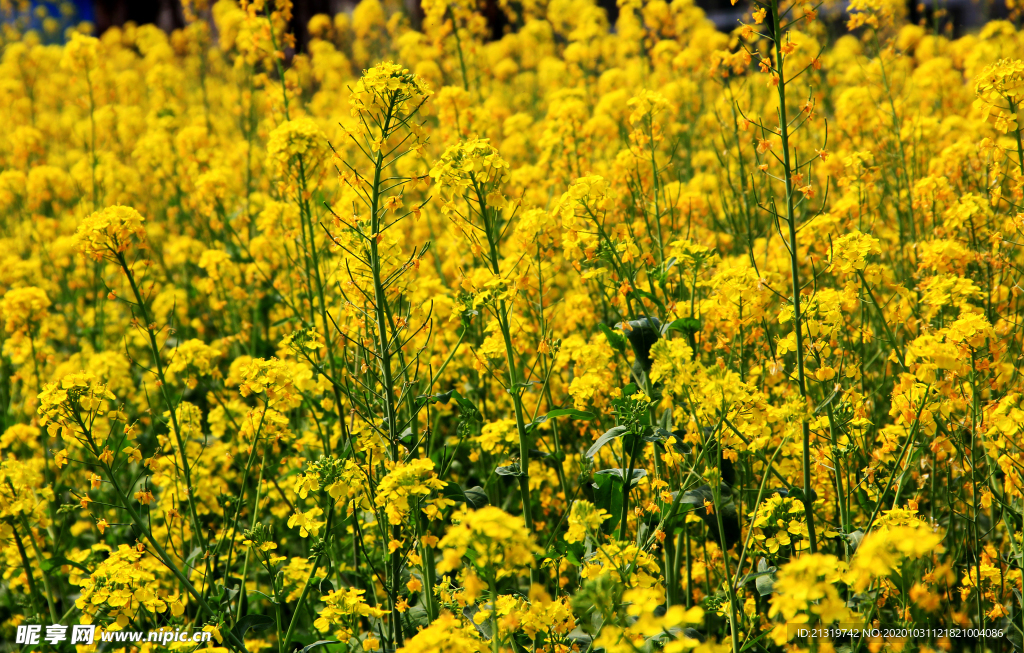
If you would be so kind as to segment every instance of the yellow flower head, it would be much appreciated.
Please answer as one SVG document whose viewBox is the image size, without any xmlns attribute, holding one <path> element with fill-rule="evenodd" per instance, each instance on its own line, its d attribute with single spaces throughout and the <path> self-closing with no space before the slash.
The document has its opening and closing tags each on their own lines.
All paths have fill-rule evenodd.
<svg viewBox="0 0 1024 653">
<path fill-rule="evenodd" d="M 914 559 L 929 558 L 934 554 L 941 554 L 944 550 L 942 544 L 943 536 L 927 528 L 921 528 L 907 525 L 878 530 L 872 530 L 860 544 L 850 564 L 850 582 L 855 591 L 862 591 L 878 578 L 884 578 L 897 569 L 904 558 Z"/>
<path fill-rule="evenodd" d="M 782 616 L 786 623 L 809 619 L 801 613 L 816 615 L 824 624 L 851 621 L 851 614 L 840 594 L 836 584 L 841 581 L 846 571 L 846 564 L 832 554 L 807 554 L 794 559 L 781 568 L 774 584 L 775 592 L 772 597 L 769 617 Z M 785 622 L 772 631 L 776 644 L 781 646 L 790 638 Z"/>
<path fill-rule="evenodd" d="M 296 370 L 287 362 L 274 358 L 269 360 L 261 359 L 253 359 L 242 371 L 243 380 L 240 386 L 240 393 L 244 397 L 254 394 L 266 394 L 268 403 L 280 409 L 294 408 L 301 403 L 302 397 L 295 385 L 296 381 Z"/>
<path fill-rule="evenodd" d="M 116 205 L 91 214 L 79 223 L 75 236 L 75 243 L 79 251 L 98 260 L 119 256 L 129 249 L 134 239 L 140 241 L 146 236 L 143 226 L 144 219 L 133 207 Z"/>
<path fill-rule="evenodd" d="M 115 400 L 114 396 L 100 379 L 87 372 L 65 375 L 60 381 L 46 384 L 38 395 L 39 403 L 38 411 L 41 425 L 62 422 L 74 413 L 86 416 L 86 424 L 94 417 L 107 413 L 107 402 Z"/>
<path fill-rule="evenodd" d="M 197 339 L 190 339 L 180 344 L 175 348 L 173 356 L 167 366 L 167 376 L 172 379 L 184 373 L 188 387 L 195 389 L 199 377 L 212 375 L 219 376 L 219 371 L 215 365 L 223 353 Z"/>
<path fill-rule="evenodd" d="M 384 507 L 391 524 L 396 525 L 401 524 L 410 511 L 409 499 L 413 497 L 427 497 L 435 490 L 442 490 L 446 483 L 436 478 L 433 460 L 427 459 L 416 459 L 408 463 L 400 462 L 380 481 L 375 499 L 376 505 Z M 455 503 L 448 499 L 449 504 Z"/>
<path fill-rule="evenodd" d="M 522 569 L 534 565 L 534 553 L 539 553 L 540 549 L 527 529 L 522 518 L 513 516 L 494 506 L 489 506 L 476 510 L 462 510 L 453 516 L 453 524 L 439 544 L 443 550 L 443 559 L 438 565 L 438 570 L 442 573 L 462 568 L 462 559 L 471 549 L 476 555 L 473 565 L 482 570 L 494 570 L 499 578 L 517 573 Z"/>
<path fill-rule="evenodd" d="M 589 531 L 596 531 L 606 521 L 611 517 L 604 509 L 597 509 L 590 501 L 578 500 L 573 503 L 568 520 L 569 526 L 568 532 L 564 536 L 566 541 L 570 543 L 583 541 Z"/>
<path fill-rule="evenodd" d="M 415 109 L 432 92 L 422 78 L 399 65 L 389 62 L 384 62 L 365 71 L 353 90 L 349 100 L 353 117 L 363 112 L 387 112 L 388 108 L 400 108 L 399 114 L 392 117 L 397 118 L 411 109 Z M 408 109 L 401 110 L 402 105 L 408 105 Z"/>
<path fill-rule="evenodd" d="M 461 195 L 478 193 L 494 207 L 495 203 L 487 197 L 498 190 L 510 178 L 509 165 L 487 139 L 475 139 L 455 144 L 447 148 L 430 172 L 431 177 L 435 180 L 439 194 L 448 202 Z"/>
<path fill-rule="evenodd" d="M 307 117 L 294 120 L 284 122 L 272 131 L 267 142 L 267 156 L 268 164 L 278 178 L 286 178 L 293 167 L 297 167 L 302 160 L 307 176 L 328 150 L 327 138 L 315 122 Z"/>
<path fill-rule="evenodd" d="M 864 269 L 867 264 L 867 257 L 871 254 L 881 253 L 879 239 L 856 230 L 844 235 L 833 241 L 830 256 L 830 265 L 829 270 L 842 274 Z"/>
<path fill-rule="evenodd" d="M 982 111 L 982 117 L 993 124 L 998 131 L 1005 133 L 1012 129 L 1017 129 L 1018 124 L 1017 119 L 1021 96 L 1024 95 L 1024 60 L 1001 60 L 987 67 L 975 80 L 975 90 L 977 97 L 974 106 Z"/>
<path fill-rule="evenodd" d="M 442 650 L 448 653 L 481 653 L 490 649 L 490 645 L 481 639 L 477 629 L 471 624 L 458 618 L 446 611 L 439 616 L 435 621 L 407 641 L 402 649 L 403 653 L 435 653 Z"/>
<path fill-rule="evenodd" d="M 336 634 L 341 634 L 346 640 L 354 635 L 350 625 L 354 616 L 358 624 L 359 617 L 369 617 L 378 619 L 386 615 L 388 611 L 372 607 L 366 603 L 364 596 L 365 590 L 353 588 L 348 588 L 341 590 L 333 590 L 322 599 L 326 607 L 320 613 L 314 623 L 314 627 L 321 632 L 331 630 Z"/>
<path fill-rule="evenodd" d="M 596 555 L 588 559 L 580 571 L 582 578 L 595 578 L 606 575 L 618 583 L 627 583 L 638 588 L 651 588 L 658 584 L 661 574 L 657 557 L 651 553 L 642 549 L 632 542 L 612 541 L 600 547 Z"/>
<path fill-rule="evenodd" d="M 0 302 L 0 317 L 4 322 L 5 329 L 8 333 L 22 330 L 33 324 L 38 323 L 46 313 L 51 303 L 45 291 L 36 287 L 13 288 L 6 292 Z"/>
<path fill-rule="evenodd" d="M 60 63 L 61 67 L 76 73 L 89 71 L 96 68 L 100 60 L 100 52 L 101 44 L 99 39 L 74 31 L 71 36 L 71 40 L 64 46 L 63 56 Z"/>
</svg>

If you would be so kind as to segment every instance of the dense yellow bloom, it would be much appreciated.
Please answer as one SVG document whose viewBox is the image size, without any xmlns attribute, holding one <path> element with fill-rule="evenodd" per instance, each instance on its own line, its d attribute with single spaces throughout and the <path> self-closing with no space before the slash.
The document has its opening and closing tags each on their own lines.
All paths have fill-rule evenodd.
<svg viewBox="0 0 1024 653">
<path fill-rule="evenodd" d="M 873 532 L 863 540 L 851 562 L 849 571 L 851 579 L 851 584 L 855 591 L 861 591 L 867 587 L 876 579 L 885 577 L 898 568 L 900 561 L 904 558 L 915 559 L 941 554 L 944 550 L 941 544 L 943 536 L 928 529 L 909 526 L 897 526 Z"/>
<path fill-rule="evenodd" d="M 397 64 L 386 62 L 377 65 L 365 71 L 356 83 L 349 100 L 353 116 L 358 116 L 360 112 L 372 112 L 376 111 L 387 112 L 389 107 L 404 105 L 406 113 L 420 104 L 432 92 L 423 79 Z"/>
<path fill-rule="evenodd" d="M 314 121 L 307 117 L 282 123 L 270 133 L 267 143 L 268 162 L 279 178 L 287 176 L 293 165 L 297 167 L 299 161 L 302 161 L 308 174 L 312 172 L 319 159 L 323 157 L 327 149 L 326 137 Z"/>
<path fill-rule="evenodd" d="M 489 195 L 494 192 L 509 179 L 509 165 L 487 139 L 476 139 L 449 146 L 429 172 L 441 197 L 450 203 L 454 198 L 469 193 L 476 201 L 478 193 L 493 206 Z"/>
<path fill-rule="evenodd" d="M 1018 129 L 1018 116 L 1021 98 L 1024 94 L 1024 60 L 1002 60 L 987 67 L 975 80 L 975 88 L 978 98 L 975 105 L 982 110 L 984 118 L 993 123 L 998 132 L 1006 133 L 1009 129 Z"/>
<path fill-rule="evenodd" d="M 477 630 L 473 625 L 462 621 L 449 613 L 445 613 L 430 625 L 419 632 L 407 641 L 405 646 L 397 650 L 407 653 L 480 653 L 490 650 L 489 644 L 481 639 Z"/>
<path fill-rule="evenodd" d="M 835 585 L 846 572 L 846 565 L 831 554 L 806 554 L 791 561 L 781 568 L 774 586 L 775 592 L 772 596 L 769 616 L 781 615 L 785 621 L 774 629 L 772 636 L 777 644 L 781 645 L 790 638 L 787 628 L 788 623 L 810 623 L 812 614 L 824 624 L 835 623 L 853 623 L 851 613 Z"/>
<path fill-rule="evenodd" d="M 172 378 L 178 374 L 185 373 L 189 387 L 195 388 L 198 382 L 198 377 L 212 375 L 218 376 L 219 374 L 216 364 L 223 353 L 197 339 L 190 339 L 178 345 L 167 367 L 167 375 Z"/>
<path fill-rule="evenodd" d="M 100 41 L 94 37 L 86 35 L 76 31 L 71 35 L 71 39 L 65 47 L 60 63 L 62 67 L 77 73 L 87 72 L 96 68 L 100 60 Z"/>
<path fill-rule="evenodd" d="M 401 524 L 411 510 L 410 499 L 416 497 L 425 498 L 434 491 L 443 489 L 446 483 L 438 479 L 434 473 L 434 462 L 429 459 L 416 459 L 408 463 L 399 462 L 378 484 L 375 501 L 377 505 L 385 508 L 390 524 Z M 427 507 L 424 512 L 431 513 Z"/>
<path fill-rule="evenodd" d="M 483 425 L 479 436 L 475 438 L 483 451 L 490 453 L 503 453 L 518 442 L 518 434 L 515 419 L 505 419 Z M 503 346 L 498 355 L 504 356 Z"/>
<path fill-rule="evenodd" d="M 297 377 L 295 369 L 286 362 L 278 359 L 265 360 L 260 358 L 250 362 L 242 371 L 242 379 L 239 390 L 243 397 L 255 394 L 266 394 L 268 403 L 284 409 L 292 408 L 301 403 L 302 396 L 296 386 Z"/>
<path fill-rule="evenodd" d="M 1024 82 L 1018 0 L 1010 1 L 1011 16 L 959 34 L 908 22 L 897 0 L 854 0 L 848 7 L 850 35 L 836 34 L 813 3 L 751 6 L 735 33 L 722 33 L 693 0 L 620 0 L 615 20 L 597 0 L 497 0 L 507 22 L 497 33 L 478 0 L 424 0 L 422 24 L 395 2 L 363 0 L 349 13 L 313 16 L 302 43 L 288 32 L 299 12 L 290 0 L 185 2 L 185 27 L 127 24 L 95 35 L 72 15 L 6 2 L 0 64 L 0 482 L 0 590 L 19 606 L 6 628 L 62 618 L 67 597 L 79 597 L 80 620 L 104 629 L 195 628 L 214 612 L 216 652 L 239 649 L 240 624 L 250 651 L 334 638 L 353 650 L 568 652 L 588 647 L 615 653 L 731 650 L 733 610 L 739 647 L 806 648 L 783 629 L 859 621 L 998 628 L 1014 615 L 1024 539 L 1011 515 L 1024 499 L 1024 211 L 1024 154 L 1018 144 Z M 259 629 L 284 604 L 294 627 Z M 906 650 L 943 648 L 931 638 L 907 643 Z"/>
<path fill-rule="evenodd" d="M 4 322 L 5 330 L 9 333 L 27 328 L 31 325 L 37 324 L 52 304 L 45 291 L 36 287 L 26 287 L 8 290 L 0 300 L 0 313 Z"/>
<path fill-rule="evenodd" d="M 52 489 L 44 485 L 41 461 L 21 461 L 9 459 L 0 463 L 0 516 L 6 519 L 19 520 L 24 517 L 44 528 L 49 524 L 45 501 L 54 499 Z"/>
<path fill-rule="evenodd" d="M 76 607 L 90 617 L 94 617 L 104 606 L 115 615 L 123 615 L 127 618 L 132 618 L 143 609 L 155 613 L 164 613 L 169 609 L 176 617 L 183 612 L 183 607 L 178 601 L 176 596 L 158 583 L 158 573 L 163 572 L 158 561 L 134 548 L 122 543 L 115 551 L 100 544 L 110 555 L 90 574 L 79 579 L 74 583 L 81 587 L 81 593 L 75 603 Z"/>
<path fill-rule="evenodd" d="M 69 425 L 73 420 L 77 425 L 77 419 L 82 418 L 87 425 L 91 420 L 108 412 L 108 402 L 115 400 L 115 396 L 99 378 L 86 372 L 64 376 L 61 381 L 46 384 L 39 394 L 39 406 L 40 424 L 49 428 L 59 425 Z"/>
<path fill-rule="evenodd" d="M 332 591 L 324 597 L 325 607 L 319 614 L 313 626 L 319 631 L 331 631 L 344 641 L 353 636 L 353 630 L 358 629 L 360 618 L 370 617 L 379 618 L 385 615 L 386 611 L 371 607 L 366 602 L 363 596 L 366 591 L 353 588 L 349 588 L 339 591 Z"/>
<path fill-rule="evenodd" d="M 753 542 L 756 547 L 764 551 L 770 556 L 777 554 L 781 547 L 793 546 L 796 551 L 806 550 L 808 546 L 806 539 L 808 535 L 807 526 L 803 519 L 805 507 L 802 501 L 776 494 L 763 501 L 758 507 L 753 517 Z"/>
<path fill-rule="evenodd" d="M 513 516 L 494 506 L 489 506 L 476 510 L 462 510 L 453 516 L 453 525 L 439 543 L 443 551 L 443 560 L 436 566 L 441 573 L 462 568 L 462 558 L 470 551 L 474 552 L 473 563 L 478 569 L 488 570 L 500 577 L 517 574 L 523 568 L 533 566 L 534 554 L 539 552 L 539 548 L 526 528 L 522 518 Z"/>
<path fill-rule="evenodd" d="M 584 540 L 588 532 L 597 530 L 605 521 L 611 517 L 604 509 L 595 508 L 590 502 L 583 500 L 578 500 L 573 503 L 568 520 L 569 528 L 564 537 L 567 542 L 579 542 Z"/>
<path fill-rule="evenodd" d="M 880 253 L 880 248 L 878 239 L 858 231 L 855 231 L 844 235 L 833 242 L 830 254 L 830 270 L 842 274 L 864 269 L 868 255 Z"/>
<path fill-rule="evenodd" d="M 81 221 L 75 234 L 77 247 L 80 251 L 97 259 L 124 253 L 132 244 L 133 240 L 142 240 L 145 236 L 143 225 L 144 218 L 132 207 L 118 205 L 105 208 L 88 216 Z"/>
</svg>

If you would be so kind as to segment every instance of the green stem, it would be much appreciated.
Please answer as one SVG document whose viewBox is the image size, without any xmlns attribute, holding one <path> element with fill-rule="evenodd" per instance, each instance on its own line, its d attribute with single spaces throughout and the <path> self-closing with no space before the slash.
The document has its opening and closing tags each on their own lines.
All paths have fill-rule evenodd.
<svg viewBox="0 0 1024 653">
<path fill-rule="evenodd" d="M 906 367 L 904 354 L 897 344 L 894 334 L 886 320 L 883 311 L 874 294 L 867 282 L 862 270 L 857 270 L 857 273 L 862 282 L 864 288 L 867 292 L 872 304 L 875 308 L 887 337 L 898 357 L 901 367 Z"/>
<path fill-rule="evenodd" d="M 320 548 L 314 557 L 312 566 L 304 584 L 303 588 L 293 611 L 292 617 L 285 635 L 281 641 L 280 652 L 286 653 L 291 650 L 289 646 L 300 616 L 302 612 L 302 608 L 311 586 L 311 582 L 316 573 L 320 559 L 328 549 L 327 540 L 330 534 L 331 527 L 331 523 L 334 511 L 330 509 L 326 522 L 324 539 L 320 544 Z"/>
<path fill-rule="evenodd" d="M 14 538 L 25 572 L 30 595 L 32 599 L 33 608 L 36 613 L 40 612 L 39 605 L 40 599 L 40 595 L 32 572 L 32 568 L 28 558 L 27 553 L 21 538 L 14 524 L 13 519 L 9 522 L 13 532 Z"/>
<path fill-rule="evenodd" d="M 628 467 L 624 470 L 623 481 L 623 493 L 621 518 L 619 528 L 619 540 L 624 542 L 626 535 L 628 518 L 629 496 L 633 471 L 637 452 L 638 444 L 641 440 L 640 436 L 635 433 L 630 433 L 631 439 L 630 448 L 627 456 L 628 462 Z"/>
<path fill-rule="evenodd" d="M 469 92 L 469 86 L 467 70 L 461 44 L 461 39 L 459 35 L 459 29 L 450 6 L 446 10 L 448 18 L 452 21 L 453 34 L 455 38 L 456 47 L 459 61 L 464 89 Z"/>
<path fill-rule="evenodd" d="M 116 258 L 129 281 L 130 287 L 142 317 L 143 327 L 147 333 L 162 397 L 168 412 L 174 436 L 180 453 L 182 469 L 186 485 L 186 490 L 194 537 L 198 540 L 204 553 L 208 551 L 206 540 L 202 537 L 202 533 L 194 501 L 190 467 L 188 463 L 185 445 L 182 439 L 174 404 L 168 393 L 168 388 L 155 330 L 151 326 L 150 316 L 143 296 L 137 284 L 133 273 L 127 262 L 123 252 L 116 252 Z"/>
<path fill-rule="evenodd" d="M 132 505 L 126 494 L 121 488 L 115 477 L 112 469 L 106 462 L 100 461 L 117 496 L 119 501 L 143 536 L 152 546 L 163 563 L 193 598 L 201 609 L 214 619 L 218 619 L 218 613 L 213 610 L 205 600 L 202 595 L 174 563 L 172 558 L 152 534 L 145 522 Z M 91 431 L 79 419 L 78 424 L 89 441 L 95 456 L 100 453 L 92 437 Z M 229 631 L 228 638 L 234 648 L 242 653 L 246 650 L 244 646 L 233 633 Z"/>
<path fill-rule="evenodd" d="M 723 448 L 720 440 L 718 446 L 718 463 L 719 471 L 718 482 L 712 484 L 712 488 L 715 506 L 714 511 L 720 537 L 720 542 L 725 572 L 730 609 L 730 635 L 733 653 L 739 653 L 739 628 L 736 593 L 729 565 L 729 557 L 721 511 L 721 469 L 723 457 Z M 762 481 L 762 490 L 765 485 Z M 736 573 L 740 573 L 739 567 Z"/>
<path fill-rule="evenodd" d="M 498 635 L 497 608 L 497 602 L 498 594 L 494 571 L 490 569 L 489 578 L 489 584 L 491 596 L 491 604 L 490 617 L 492 633 L 491 635 L 492 653 L 500 653 L 500 643 Z"/>
<path fill-rule="evenodd" d="M 511 329 L 509 320 L 510 310 L 503 299 L 497 302 L 497 316 L 504 343 L 510 386 L 507 390 L 511 393 L 519 442 L 521 471 L 518 477 L 524 518 L 528 532 L 532 535 L 534 531 L 529 485 L 529 436 L 526 429 L 520 382 L 511 336 Z M 484 228 L 489 247 L 491 267 L 494 274 L 500 276 L 499 240 L 501 232 L 495 222 L 497 218 L 486 204 L 485 195 L 474 177 L 473 183 Z M 536 581 L 536 570 L 531 568 L 531 582 Z"/>
<path fill-rule="evenodd" d="M 771 6 L 778 81 L 780 136 L 782 144 L 786 200 L 786 220 L 788 228 L 788 244 L 792 282 L 792 303 L 794 314 L 793 320 L 796 339 L 796 348 L 799 392 L 806 402 L 808 396 L 805 377 L 804 362 L 804 344 L 802 330 L 802 316 L 800 302 L 800 282 L 793 183 L 792 178 L 793 171 L 790 155 L 789 129 L 786 100 L 786 82 L 784 72 L 784 56 L 782 52 L 782 37 L 779 10 L 779 0 L 772 0 Z M 814 521 L 810 457 L 810 433 L 809 424 L 805 418 L 801 423 L 803 448 L 802 461 L 804 501 L 810 553 L 817 553 L 817 548 Z"/>
<path fill-rule="evenodd" d="M 24 513 L 20 514 L 22 524 L 26 531 L 28 539 L 40 566 L 41 577 L 49 612 L 51 619 L 51 623 L 57 623 L 58 619 L 52 592 L 44 565 L 44 558 L 40 549 L 32 534 L 32 532 Z M 26 569 L 27 574 L 29 569 Z"/>
<path fill-rule="evenodd" d="M 369 264 L 371 269 L 374 298 L 374 312 L 376 320 L 378 356 L 381 373 L 387 424 L 387 436 L 391 458 L 397 462 L 399 457 L 398 415 L 394 390 L 391 343 L 388 337 L 388 301 L 381 278 L 381 258 L 379 252 L 377 238 L 380 228 L 380 207 L 382 175 L 384 170 L 384 150 L 380 148 L 374 161 L 374 176 L 371 189 L 370 214 L 371 224 Z M 387 592 L 391 606 L 392 630 L 395 645 L 400 647 L 405 644 L 401 626 L 401 615 L 397 606 L 398 587 L 402 562 L 402 553 L 396 550 L 390 554 Z M 398 100 L 397 94 L 391 93 L 387 111 L 381 126 L 382 142 L 390 134 Z M 399 526 L 392 529 L 392 539 L 401 539 Z"/>
<path fill-rule="evenodd" d="M 252 547 L 247 547 L 240 583 L 239 596 L 236 613 L 236 620 L 241 620 L 246 589 L 245 585 Z M 257 488 L 254 506 L 252 522 L 250 528 L 255 528 L 258 516 L 260 495 L 262 487 L 263 474 L 265 459 L 265 454 L 264 459 L 261 463 L 260 475 L 257 484 Z"/>
</svg>

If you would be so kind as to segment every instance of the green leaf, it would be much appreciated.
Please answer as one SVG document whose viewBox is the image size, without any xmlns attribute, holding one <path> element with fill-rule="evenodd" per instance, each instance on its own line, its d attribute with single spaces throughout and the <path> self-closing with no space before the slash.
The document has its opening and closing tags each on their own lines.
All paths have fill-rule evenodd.
<svg viewBox="0 0 1024 653">
<path fill-rule="evenodd" d="M 194 563 L 203 552 L 200 547 L 194 547 L 187 557 L 185 561 L 185 567 L 192 567 Z"/>
<path fill-rule="evenodd" d="M 704 485 L 685 492 L 680 502 L 698 507 L 703 507 L 706 501 L 713 503 L 714 495 L 709 485 Z"/>
<path fill-rule="evenodd" d="M 477 509 L 487 505 L 489 502 L 486 494 L 481 487 L 478 486 L 465 490 L 456 483 L 449 482 L 442 491 L 442 496 L 458 503 L 466 503 L 470 508 Z"/>
<path fill-rule="evenodd" d="M 755 582 L 755 587 L 760 595 L 764 596 L 772 593 L 774 588 L 774 573 L 776 570 L 776 566 L 769 567 L 765 558 L 761 558 L 758 563 L 758 571 Z"/>
<path fill-rule="evenodd" d="M 58 568 L 64 565 L 69 565 L 84 571 L 89 572 L 88 568 L 80 564 L 67 559 L 63 556 L 58 555 L 51 558 L 42 560 L 41 565 L 43 571 L 49 571 L 52 569 Z"/>
<path fill-rule="evenodd" d="M 522 475 L 522 469 L 517 465 L 511 465 L 507 466 L 500 466 L 495 469 L 495 473 L 501 476 L 510 476 L 517 477 Z"/>
<path fill-rule="evenodd" d="M 663 301 L 655 295 L 647 291 L 642 290 L 638 289 L 634 289 L 634 293 L 642 297 L 649 299 L 653 302 L 660 308 L 664 310 L 666 307 Z"/>
<path fill-rule="evenodd" d="M 652 430 L 648 429 L 642 439 L 646 442 L 664 442 L 668 440 L 668 438 L 673 436 L 673 433 L 661 427 L 657 427 Z"/>
<path fill-rule="evenodd" d="M 571 408 L 565 408 L 549 411 L 544 417 L 548 419 L 559 417 L 568 416 L 586 421 L 594 419 L 596 416 L 595 414 L 587 411 L 583 411 Z"/>
<path fill-rule="evenodd" d="M 624 337 L 603 323 L 599 323 L 598 327 L 605 337 L 612 348 L 620 353 L 625 353 L 626 341 Z"/>
<path fill-rule="evenodd" d="M 673 411 L 671 407 L 670 408 L 662 412 L 658 419 L 658 426 L 667 431 L 672 431 L 673 421 Z"/>
<path fill-rule="evenodd" d="M 635 355 L 633 371 L 635 377 L 640 377 L 639 371 L 646 373 L 650 371 L 653 362 L 650 356 L 651 348 L 660 337 L 659 330 L 662 322 L 656 317 L 649 317 L 636 320 L 632 320 L 619 326 L 622 328 L 627 329 L 625 335 L 631 346 Z"/>
<path fill-rule="evenodd" d="M 411 427 L 407 427 L 399 436 L 399 441 L 405 446 L 410 449 L 414 448 L 415 443 L 416 439 L 412 431 Z"/>
<path fill-rule="evenodd" d="M 479 486 L 474 486 L 465 491 L 466 501 L 469 506 L 475 509 L 478 509 L 486 506 L 490 503 L 487 495 L 483 488 Z"/>
<path fill-rule="evenodd" d="M 752 647 L 760 640 L 769 634 L 771 631 L 770 629 L 763 632 L 755 638 L 749 641 L 740 649 L 741 653 L 747 650 Z"/>
<path fill-rule="evenodd" d="M 623 479 L 625 473 L 623 469 L 619 468 L 612 468 L 593 472 L 595 476 L 602 475 L 607 475 L 616 476 L 620 479 Z M 637 484 L 639 480 L 647 475 L 647 471 L 644 469 L 632 469 L 632 478 L 630 484 L 632 486 Z"/>
<path fill-rule="evenodd" d="M 246 614 L 236 623 L 231 632 L 241 642 L 249 629 L 256 631 L 269 629 L 276 624 L 275 620 L 271 616 L 256 614 Z"/>
<path fill-rule="evenodd" d="M 671 331 L 679 331 L 685 334 L 694 334 L 700 332 L 701 328 L 701 323 L 699 319 L 690 317 L 678 319 L 665 325 L 662 329 L 662 335 L 668 334 Z"/>
<path fill-rule="evenodd" d="M 463 615 L 467 620 L 473 624 L 481 635 L 483 639 L 490 640 L 491 636 L 491 623 L 489 619 L 485 619 L 479 623 L 473 618 L 480 610 L 481 608 L 474 604 L 475 605 L 469 605 L 463 608 Z"/>
<path fill-rule="evenodd" d="M 561 417 L 570 417 L 581 420 L 587 421 L 595 419 L 596 415 L 593 413 L 570 408 L 551 410 L 546 414 L 538 417 L 532 422 L 526 425 L 526 432 L 532 432 L 538 426 L 550 419 Z"/>
<path fill-rule="evenodd" d="M 511 389 L 507 388 L 505 389 L 512 393 L 516 390 L 523 389 L 527 389 L 534 385 L 540 385 L 540 382 L 535 380 L 525 381 L 516 383 Z"/>
<path fill-rule="evenodd" d="M 605 510 L 612 516 L 603 526 L 606 532 L 610 532 L 616 525 L 621 516 L 622 508 L 622 476 L 603 474 L 595 476 L 593 486 L 595 490 L 595 506 Z"/>
<path fill-rule="evenodd" d="M 841 385 L 836 384 L 832 391 L 830 395 L 821 402 L 814 410 L 815 415 L 819 414 L 831 404 L 838 395 L 841 389 Z"/>
<path fill-rule="evenodd" d="M 422 604 L 418 604 L 409 609 L 405 616 L 412 629 L 406 629 L 410 636 L 419 630 L 430 625 L 430 620 L 425 608 Z"/>
<path fill-rule="evenodd" d="M 418 406 L 436 403 L 447 405 L 453 398 L 460 410 L 478 412 L 473 402 L 461 396 L 458 391 L 453 389 L 446 392 L 432 395 L 420 395 L 415 398 Z"/>
<path fill-rule="evenodd" d="M 572 564 L 578 567 L 582 565 L 582 563 L 580 559 L 571 549 L 567 549 L 566 554 L 566 559 Z"/>
<path fill-rule="evenodd" d="M 306 646 L 301 649 L 300 653 L 308 653 L 314 649 L 319 647 L 340 642 L 337 640 L 319 640 Z"/>
<path fill-rule="evenodd" d="M 449 481 L 441 491 L 441 495 L 445 498 L 458 502 L 466 502 L 465 492 L 461 486 Z"/>
<path fill-rule="evenodd" d="M 874 505 L 870 500 L 866 491 L 862 488 L 858 488 L 854 495 L 859 506 L 869 515 L 873 512 Z"/>
<path fill-rule="evenodd" d="M 856 551 L 865 536 L 864 530 L 858 529 L 844 536 L 851 547 L 851 553 Z"/>
<path fill-rule="evenodd" d="M 804 503 L 806 502 L 802 487 L 794 486 L 788 490 L 788 497 L 799 500 Z M 810 498 L 812 503 L 817 500 L 817 494 L 812 488 Z"/>
<path fill-rule="evenodd" d="M 624 426 L 616 426 L 606 432 L 596 440 L 592 446 L 587 451 L 585 455 L 588 459 L 592 459 L 601 448 L 613 440 L 622 436 L 629 430 Z"/>
<path fill-rule="evenodd" d="M 763 584 L 766 581 L 760 581 L 767 576 L 770 584 L 772 574 L 778 569 L 774 566 L 768 566 L 765 558 L 761 558 L 758 563 L 757 568 L 759 571 L 747 574 L 737 581 L 736 586 L 737 589 L 741 587 L 752 580 L 759 581 Z M 755 584 L 760 588 L 761 585 Z"/>
</svg>

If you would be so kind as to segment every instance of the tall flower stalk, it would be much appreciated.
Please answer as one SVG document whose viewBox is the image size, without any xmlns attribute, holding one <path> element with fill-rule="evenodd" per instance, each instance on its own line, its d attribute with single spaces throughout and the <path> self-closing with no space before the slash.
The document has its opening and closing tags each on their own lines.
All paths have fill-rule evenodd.
<svg viewBox="0 0 1024 653">
<path fill-rule="evenodd" d="M 442 211 L 450 217 L 477 257 L 482 260 L 491 278 L 481 287 L 476 288 L 471 301 L 473 307 L 486 307 L 495 318 L 503 343 L 508 383 L 507 392 L 511 395 L 519 447 L 519 467 L 515 473 L 518 480 L 524 520 L 529 532 L 533 532 L 533 519 L 529 485 L 530 436 L 527 430 L 523 394 L 530 381 L 522 377 L 513 342 L 513 320 L 512 301 L 516 293 L 513 271 L 506 265 L 503 269 L 502 243 L 507 233 L 515 206 L 503 195 L 502 190 L 509 178 L 509 168 L 496 149 L 485 139 L 475 139 L 456 144 L 448 148 L 431 170 L 443 202 Z"/>
<path fill-rule="evenodd" d="M 389 243 L 385 248 L 385 239 L 396 233 L 398 224 L 421 207 L 403 208 L 403 188 L 411 178 L 397 173 L 396 164 L 421 146 L 414 118 L 431 92 L 420 79 L 397 64 L 383 63 L 365 72 L 351 93 L 350 106 L 358 127 L 350 134 L 358 152 L 370 165 L 368 175 L 349 163 L 343 176 L 362 207 L 356 207 L 350 220 L 333 210 L 336 231 L 330 236 L 344 258 L 349 281 L 356 295 L 344 291 L 347 312 L 353 313 L 361 327 L 358 334 L 343 335 L 352 346 L 344 382 L 339 379 L 349 404 L 366 426 L 386 443 L 387 461 L 372 461 L 373 466 L 385 463 L 383 471 L 392 470 L 385 478 L 369 478 L 370 492 L 381 507 L 389 487 L 405 463 L 407 450 L 416 440 L 417 416 L 422 406 L 414 394 L 420 387 L 415 375 L 419 353 L 408 345 L 420 331 L 429 327 L 429 317 L 413 316 L 413 307 L 402 297 L 404 279 L 427 247 L 418 248 L 400 261 Z M 394 647 L 403 645 L 401 603 L 402 573 L 407 552 L 401 521 L 379 510 L 379 525 L 388 525 L 383 538 L 389 542 L 389 554 L 385 566 L 385 587 L 391 614 L 389 640 Z M 420 479 L 419 470 L 401 478 Z M 406 429 L 413 433 L 413 440 L 405 440 Z M 427 586 L 433 588 L 433 578 L 427 578 Z M 429 577 L 433 567 L 424 565 Z"/>
</svg>

